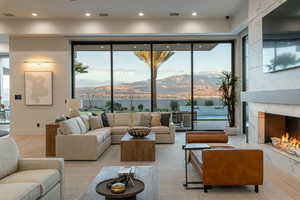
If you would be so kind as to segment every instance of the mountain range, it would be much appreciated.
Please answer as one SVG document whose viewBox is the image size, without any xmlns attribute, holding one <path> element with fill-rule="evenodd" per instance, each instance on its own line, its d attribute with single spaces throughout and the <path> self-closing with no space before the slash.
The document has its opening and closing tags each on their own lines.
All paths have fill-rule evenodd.
<svg viewBox="0 0 300 200">
<path fill-rule="evenodd" d="M 158 99 L 190 99 L 191 93 L 191 76 L 187 74 L 171 76 L 164 78 L 156 80 L 157 90 L 157 95 Z M 218 85 L 220 81 L 221 72 L 201 72 L 194 75 L 194 98 L 208 98 L 215 97 L 219 96 L 218 89 Z M 114 98 L 137 98 L 141 99 L 146 98 L 150 98 L 151 91 L 150 88 L 151 80 L 146 80 L 144 81 L 139 81 L 131 83 L 125 83 L 114 85 Z M 104 85 L 106 86 L 92 87 L 86 87 L 76 88 L 76 96 L 83 98 L 83 99 L 92 97 L 96 99 L 102 98 L 104 96 L 110 97 L 110 85 Z"/>
</svg>

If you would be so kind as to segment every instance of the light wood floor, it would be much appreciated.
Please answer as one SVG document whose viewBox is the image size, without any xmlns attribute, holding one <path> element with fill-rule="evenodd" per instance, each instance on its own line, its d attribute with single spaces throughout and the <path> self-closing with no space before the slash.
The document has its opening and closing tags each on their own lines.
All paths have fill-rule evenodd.
<svg viewBox="0 0 300 200">
<path fill-rule="evenodd" d="M 264 180 L 264 184 L 260 189 L 258 194 L 253 191 L 253 186 L 237 187 L 217 187 L 205 194 L 202 190 L 185 190 L 182 186 L 184 178 L 184 154 L 180 146 L 184 143 L 184 133 L 177 133 L 175 144 L 157 145 L 157 162 L 138 163 L 134 162 L 128 163 L 124 162 L 120 162 L 120 152 L 119 145 L 113 145 L 96 161 L 71 161 L 65 162 L 65 199 L 68 200 L 78 199 L 88 186 L 92 180 L 103 166 L 110 165 L 153 165 L 157 170 L 159 174 L 160 190 L 160 200 L 300 200 L 300 176 L 298 179 L 288 174 L 285 170 L 281 170 L 275 166 L 269 159 L 265 159 Z M 23 157 L 44 157 L 45 151 L 45 136 L 14 136 Z M 230 142 L 237 146 L 249 146 L 244 143 L 244 138 L 236 136 L 230 138 Z M 194 170 L 190 166 L 191 178 L 197 179 L 198 177 Z"/>
</svg>

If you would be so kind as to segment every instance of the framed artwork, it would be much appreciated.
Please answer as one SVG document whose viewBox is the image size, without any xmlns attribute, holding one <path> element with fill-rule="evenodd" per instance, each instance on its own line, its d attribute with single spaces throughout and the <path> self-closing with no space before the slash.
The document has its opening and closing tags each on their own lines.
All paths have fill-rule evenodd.
<svg viewBox="0 0 300 200">
<path fill-rule="evenodd" d="M 25 72 L 25 99 L 26 105 L 52 105 L 53 101 L 52 92 L 53 94 L 52 76 L 52 72 L 39 72 L 35 71 L 33 72 Z"/>
</svg>

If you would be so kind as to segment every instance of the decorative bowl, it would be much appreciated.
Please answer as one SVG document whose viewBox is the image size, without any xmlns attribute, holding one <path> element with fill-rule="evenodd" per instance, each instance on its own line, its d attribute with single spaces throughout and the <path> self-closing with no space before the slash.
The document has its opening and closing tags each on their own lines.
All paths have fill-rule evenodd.
<svg viewBox="0 0 300 200">
<path fill-rule="evenodd" d="M 144 137 L 148 135 L 149 135 L 150 131 L 151 133 L 151 128 L 128 128 L 128 131 L 129 135 L 133 136 L 134 137 Z"/>
</svg>

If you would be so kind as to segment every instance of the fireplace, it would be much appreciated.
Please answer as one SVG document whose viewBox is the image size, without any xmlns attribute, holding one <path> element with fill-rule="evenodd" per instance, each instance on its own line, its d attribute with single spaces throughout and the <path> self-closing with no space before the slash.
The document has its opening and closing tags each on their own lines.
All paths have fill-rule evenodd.
<svg viewBox="0 0 300 200">
<path fill-rule="evenodd" d="M 264 135 L 264 141 L 266 144 L 270 144 L 274 147 L 280 150 L 288 153 L 295 156 L 300 157 L 300 118 L 288 116 L 259 112 L 259 128 L 260 134 Z"/>
</svg>

